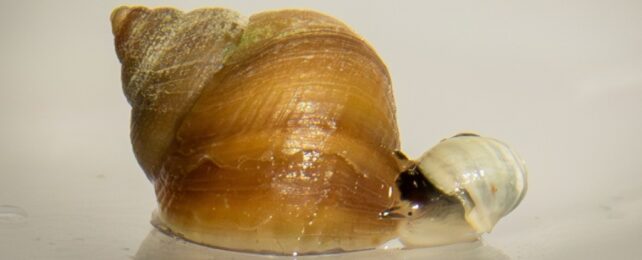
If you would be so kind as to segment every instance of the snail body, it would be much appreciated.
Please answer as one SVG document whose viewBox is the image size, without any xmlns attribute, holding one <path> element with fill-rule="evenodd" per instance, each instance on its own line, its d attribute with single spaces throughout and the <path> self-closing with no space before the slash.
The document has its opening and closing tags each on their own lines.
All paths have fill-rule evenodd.
<svg viewBox="0 0 642 260">
<path fill-rule="evenodd" d="M 333 18 L 311 11 L 287 10 L 255 14 L 247 22 L 231 11 L 222 9 L 201 9 L 186 13 L 166 8 L 121 7 L 112 13 L 112 23 L 118 56 L 122 64 L 123 88 L 132 107 L 132 143 L 139 162 L 154 185 L 159 206 L 157 223 L 160 227 L 194 242 L 229 249 L 287 254 L 358 250 L 375 247 L 395 236 L 396 221 L 381 221 L 377 213 L 391 206 L 398 195 L 393 183 L 400 169 L 392 152 L 400 148 L 395 115 L 395 107 L 387 69 L 370 46 L 346 26 Z"/>
</svg>

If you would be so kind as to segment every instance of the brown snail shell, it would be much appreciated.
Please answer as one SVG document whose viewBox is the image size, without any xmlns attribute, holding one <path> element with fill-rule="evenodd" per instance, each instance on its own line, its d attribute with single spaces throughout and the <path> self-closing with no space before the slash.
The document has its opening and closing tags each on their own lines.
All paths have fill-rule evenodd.
<svg viewBox="0 0 642 260">
<path fill-rule="evenodd" d="M 137 159 L 155 187 L 159 208 L 159 224 L 172 232 L 195 242 L 229 249 L 283 253 L 302 253 L 357 250 L 371 248 L 395 237 L 396 221 L 379 219 L 379 212 L 393 205 L 398 195 L 394 182 L 400 170 L 393 153 L 400 148 L 389 74 L 385 66 L 371 47 L 345 25 L 333 18 L 312 11 L 290 10 L 258 13 L 246 21 L 233 11 L 222 9 L 200 9 L 187 13 L 168 8 L 120 7 L 111 14 L 117 54 L 122 64 L 123 89 L 132 108 L 132 142 Z"/>
</svg>

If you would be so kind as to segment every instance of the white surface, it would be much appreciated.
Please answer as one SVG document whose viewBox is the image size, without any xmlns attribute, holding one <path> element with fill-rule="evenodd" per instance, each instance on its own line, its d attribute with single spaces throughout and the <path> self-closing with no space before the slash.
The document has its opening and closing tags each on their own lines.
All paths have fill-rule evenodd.
<svg viewBox="0 0 642 260">
<path fill-rule="evenodd" d="M 523 203 L 489 235 L 485 236 L 485 244 L 381 254 L 381 258 L 414 259 L 418 258 L 545 259 L 637 259 L 642 253 L 642 68 L 642 2 L 638 1 L 423 1 L 399 3 L 363 1 L 276 1 L 170 1 L 161 3 L 186 9 L 216 5 L 235 9 L 246 15 L 266 9 L 305 7 L 327 12 L 341 19 L 370 41 L 386 62 L 393 78 L 403 149 L 414 158 L 442 138 L 470 129 L 509 142 L 527 161 L 530 175 L 529 191 Z M 120 89 L 120 66 L 115 55 L 109 21 L 110 10 L 124 1 L 1 1 L 0 8 L 0 204 L 21 208 L 0 207 L 0 259 L 130 259 L 150 259 L 167 249 L 195 258 L 240 257 L 161 238 L 149 226 L 150 213 L 155 206 L 153 190 L 135 161 L 128 138 L 129 108 Z M 139 2 L 148 5 L 159 5 L 151 1 Z"/>
</svg>

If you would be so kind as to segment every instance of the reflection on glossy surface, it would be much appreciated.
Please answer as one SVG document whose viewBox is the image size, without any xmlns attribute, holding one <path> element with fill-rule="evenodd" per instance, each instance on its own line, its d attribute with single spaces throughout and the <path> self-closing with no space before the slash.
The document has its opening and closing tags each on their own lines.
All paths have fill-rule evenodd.
<svg viewBox="0 0 642 260">
<path fill-rule="evenodd" d="M 10 205 L 0 205 L 0 224 L 6 223 L 9 224 L 18 223 L 22 223 L 27 221 L 28 216 L 27 212 L 23 209 L 19 207 Z"/>
<path fill-rule="evenodd" d="M 402 250 L 372 250 L 340 254 L 305 256 L 281 256 L 261 255 L 222 250 L 199 245 L 166 235 L 156 229 L 152 229 L 147 236 L 142 242 L 134 258 L 135 260 L 168 259 L 183 259 L 187 260 L 210 259 L 226 259 L 249 260 L 272 259 L 357 259 L 457 259 L 506 260 L 510 258 L 498 249 L 492 247 L 481 242 L 468 243 L 439 247 Z"/>
</svg>

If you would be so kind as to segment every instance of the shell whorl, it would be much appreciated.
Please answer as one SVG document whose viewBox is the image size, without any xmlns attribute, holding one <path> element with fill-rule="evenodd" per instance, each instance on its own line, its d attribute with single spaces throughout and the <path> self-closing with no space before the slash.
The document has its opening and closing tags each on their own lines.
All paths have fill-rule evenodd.
<svg viewBox="0 0 642 260">
<path fill-rule="evenodd" d="M 124 93 L 132 107 L 131 135 L 135 153 L 141 165 L 150 178 L 154 179 L 162 159 L 170 144 L 181 119 L 194 102 L 207 82 L 222 66 L 228 51 L 235 47 L 240 38 L 244 22 L 236 12 L 223 9 L 200 9 L 186 14 L 172 8 L 150 9 L 143 7 L 120 7 L 112 12 L 111 18 L 117 54 L 122 64 L 122 80 Z"/>
<path fill-rule="evenodd" d="M 159 216 L 164 227 L 197 242 L 226 248 L 283 253 L 365 249 L 374 247 L 394 236 L 396 222 L 378 220 L 378 213 L 393 204 L 397 194 L 393 184 L 399 169 L 393 152 L 400 147 L 389 73 L 372 48 L 346 26 L 333 18 L 312 11 L 288 10 L 256 14 L 246 22 L 234 12 L 222 9 L 200 9 L 186 14 L 172 9 L 125 8 L 114 10 L 112 18 L 118 56 L 122 64 L 123 88 L 132 107 L 132 141 L 137 158 L 155 186 L 159 204 Z"/>
</svg>

